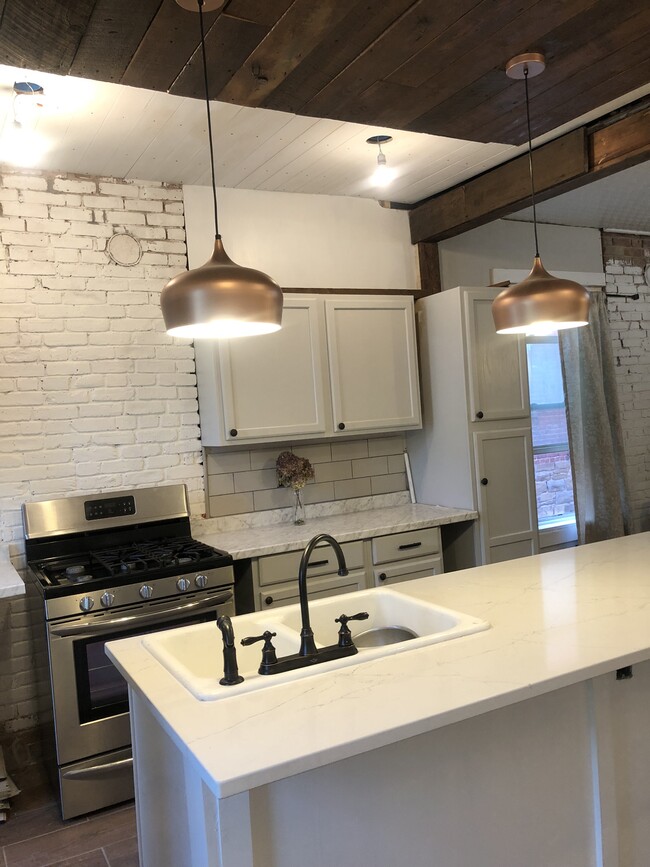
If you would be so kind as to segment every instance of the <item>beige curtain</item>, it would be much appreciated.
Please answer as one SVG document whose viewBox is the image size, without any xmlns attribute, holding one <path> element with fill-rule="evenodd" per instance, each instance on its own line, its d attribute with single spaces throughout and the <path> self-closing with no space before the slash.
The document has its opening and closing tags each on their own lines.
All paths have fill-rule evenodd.
<svg viewBox="0 0 650 867">
<path fill-rule="evenodd" d="M 589 326 L 558 331 L 563 374 L 570 450 L 573 474 L 578 542 L 582 544 L 627 535 L 630 529 L 624 450 L 610 333 L 604 294 L 600 291 L 591 291 Z"/>
</svg>

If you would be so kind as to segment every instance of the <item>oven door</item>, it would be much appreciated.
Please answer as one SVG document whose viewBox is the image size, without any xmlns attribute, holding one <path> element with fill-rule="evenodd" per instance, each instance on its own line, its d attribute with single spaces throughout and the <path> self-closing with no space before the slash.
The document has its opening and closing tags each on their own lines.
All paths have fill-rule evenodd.
<svg viewBox="0 0 650 867">
<path fill-rule="evenodd" d="M 130 745 L 127 688 L 126 682 L 104 652 L 105 643 L 118 637 L 127 637 L 216 619 L 217 614 L 235 614 L 232 589 L 223 589 L 191 597 L 160 603 L 151 603 L 48 624 L 48 633 L 57 760 L 59 766 Z"/>
</svg>

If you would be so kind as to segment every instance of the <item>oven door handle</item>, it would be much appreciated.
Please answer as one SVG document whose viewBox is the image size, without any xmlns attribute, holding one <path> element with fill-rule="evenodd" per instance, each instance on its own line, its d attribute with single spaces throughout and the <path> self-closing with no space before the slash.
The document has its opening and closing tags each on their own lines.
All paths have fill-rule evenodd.
<svg viewBox="0 0 650 867">
<path fill-rule="evenodd" d="M 233 597 L 232 590 L 197 600 L 163 611 L 145 614 L 138 613 L 108 620 L 100 619 L 95 622 L 83 623 L 64 624 L 57 626 L 50 626 L 50 634 L 62 637 L 92 635 L 104 632 L 108 629 L 115 627 L 120 628 L 127 628 L 131 625 L 156 621 L 165 621 L 171 616 L 200 610 L 220 605 L 230 601 Z"/>
<path fill-rule="evenodd" d="M 82 780 L 101 779 L 107 776 L 111 776 L 126 772 L 132 772 L 133 768 L 133 757 L 127 758 L 83 768 L 75 769 L 67 771 L 62 774 L 63 779 L 72 780 Z"/>
</svg>

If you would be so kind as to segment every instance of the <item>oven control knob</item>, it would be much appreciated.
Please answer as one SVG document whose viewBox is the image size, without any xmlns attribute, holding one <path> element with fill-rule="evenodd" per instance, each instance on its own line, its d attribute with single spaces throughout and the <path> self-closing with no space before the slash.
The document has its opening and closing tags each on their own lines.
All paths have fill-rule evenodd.
<svg viewBox="0 0 650 867">
<path fill-rule="evenodd" d="M 109 591 L 106 591 L 101 595 L 100 600 L 101 604 L 104 608 L 108 608 L 112 606 L 114 602 L 115 598 L 115 594 Z"/>
<path fill-rule="evenodd" d="M 185 592 L 189 589 L 190 585 L 190 580 L 185 577 L 179 577 L 176 582 L 177 589 L 181 592 Z"/>
<path fill-rule="evenodd" d="M 206 587 L 208 583 L 208 577 L 203 574 L 198 574 L 195 579 L 195 583 L 197 587 L 202 589 Z"/>
<path fill-rule="evenodd" d="M 142 585 L 139 591 L 139 595 L 144 599 L 150 599 L 153 594 L 153 586 L 144 584 L 146 585 Z"/>
<path fill-rule="evenodd" d="M 86 596 L 81 599 L 79 603 L 79 608 L 80 606 L 81 611 L 86 612 L 90 611 L 94 605 L 94 601 L 92 597 Z"/>
</svg>

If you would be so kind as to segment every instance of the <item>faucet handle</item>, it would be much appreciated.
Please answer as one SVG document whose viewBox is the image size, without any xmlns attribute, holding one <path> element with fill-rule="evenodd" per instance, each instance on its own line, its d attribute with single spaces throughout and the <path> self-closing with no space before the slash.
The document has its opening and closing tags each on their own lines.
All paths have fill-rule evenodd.
<svg viewBox="0 0 650 867">
<path fill-rule="evenodd" d="M 368 612 L 361 612 L 350 616 L 343 614 L 334 621 L 341 624 L 339 629 L 338 638 L 338 647 L 348 647 L 353 646 L 351 631 L 347 625 L 348 622 L 353 620 L 358 621 L 367 620 L 369 616 Z"/>
<path fill-rule="evenodd" d="M 271 639 L 277 635 L 275 632 L 265 631 L 262 635 L 243 638 L 240 643 L 244 646 L 248 646 L 261 641 L 265 642 L 262 649 L 262 661 L 259 670 L 259 674 L 270 674 L 269 667 L 277 663 L 277 658 L 276 651 Z"/>
</svg>

